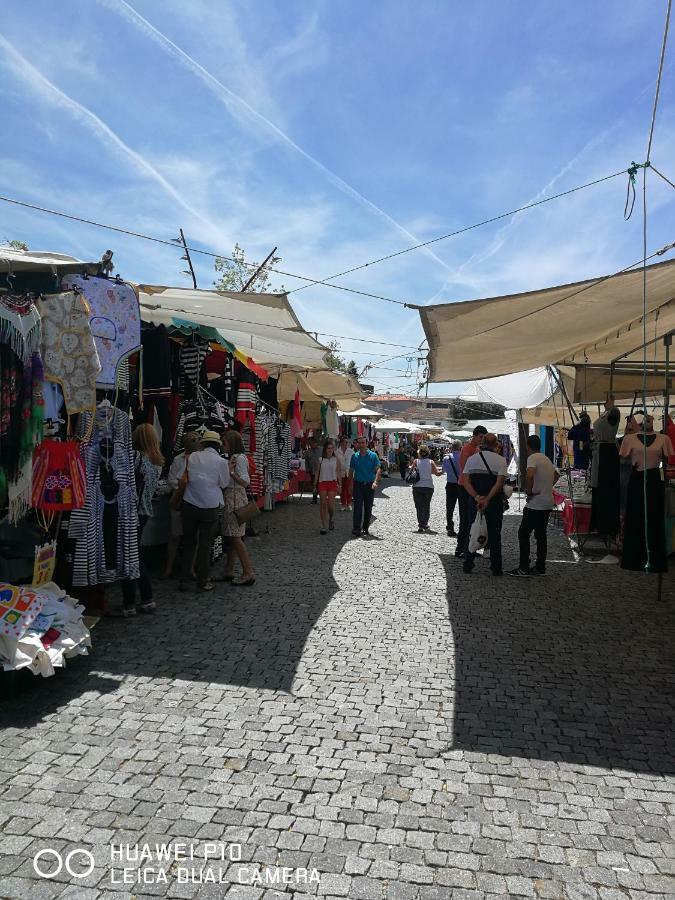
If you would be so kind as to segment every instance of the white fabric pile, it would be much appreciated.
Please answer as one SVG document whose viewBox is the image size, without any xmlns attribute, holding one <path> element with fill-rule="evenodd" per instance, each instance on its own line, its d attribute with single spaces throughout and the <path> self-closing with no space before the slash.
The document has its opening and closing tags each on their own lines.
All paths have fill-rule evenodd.
<svg viewBox="0 0 675 900">
<path fill-rule="evenodd" d="M 53 675 L 56 668 L 65 666 L 65 659 L 87 654 L 91 644 L 90 633 L 83 621 L 84 607 L 52 581 L 33 589 L 43 602 L 39 614 L 17 638 L 0 632 L 0 661 L 5 671 L 28 668 L 34 673 L 47 677 Z M 46 634 L 54 640 L 45 639 L 49 646 L 44 645 L 42 639 Z"/>
</svg>

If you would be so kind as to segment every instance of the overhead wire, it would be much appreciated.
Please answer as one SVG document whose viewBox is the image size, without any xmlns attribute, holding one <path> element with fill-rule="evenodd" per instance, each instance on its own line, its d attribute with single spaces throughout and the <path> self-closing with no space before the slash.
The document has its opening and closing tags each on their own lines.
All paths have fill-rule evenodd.
<svg viewBox="0 0 675 900">
<path fill-rule="evenodd" d="M 645 168 L 643 172 L 643 227 L 642 231 L 643 243 L 643 313 L 642 317 L 643 333 L 643 410 L 643 502 L 645 549 L 646 556 L 645 569 L 648 574 L 651 570 L 651 549 L 649 540 L 647 462 L 647 368 L 648 364 L 647 351 L 647 252 L 648 232 L 647 187 L 646 167 L 650 165 L 650 160 L 660 93 L 661 83 L 667 43 L 672 4 L 672 0 L 668 0 L 658 70 L 654 100 L 648 138 Z"/>
<path fill-rule="evenodd" d="M 173 248 L 179 247 L 187 252 L 199 254 L 213 258 L 224 259 L 231 262 L 235 261 L 232 257 L 224 254 L 184 245 L 171 240 L 156 237 L 121 227 L 98 222 L 93 220 L 8 197 L 0 195 L 0 201 L 89 225 Z M 402 306 L 409 306 L 405 301 L 393 299 L 388 297 L 339 285 L 330 285 L 336 289 L 358 295 L 380 300 Z M 308 282 L 310 284 L 321 284 L 321 281 L 268 266 L 265 271 Z M 259 264 L 236 260 L 246 267 L 257 269 Z"/>
<path fill-rule="evenodd" d="M 624 169 L 614 173 L 531 203 L 462 228 L 430 240 L 365 263 L 324 279 L 316 279 L 268 266 L 266 271 L 307 282 L 303 287 L 316 286 L 328 286 L 338 290 L 414 309 L 416 304 L 332 283 L 333 279 L 362 269 L 467 232 L 505 218 L 610 180 L 628 171 Z M 174 248 L 180 245 L 175 241 L 160 238 L 129 229 L 98 222 L 94 220 L 9 197 L 0 195 L 0 201 L 10 204 L 37 211 L 166 246 Z M 184 246 L 186 252 L 234 261 L 231 256 L 188 246 Z M 241 264 L 249 268 L 258 268 L 258 264 L 245 262 L 240 260 Z M 297 288 L 285 293 L 289 294 L 304 288 Z"/>
<path fill-rule="evenodd" d="M 332 287 L 336 286 L 331 283 L 333 279 L 346 275 L 431 245 L 438 242 L 457 236 L 516 214 L 594 186 L 625 174 L 629 170 L 623 169 L 619 171 L 565 191 L 519 207 L 484 220 L 401 250 L 386 255 L 327 277 L 316 283 Z M 305 289 L 308 285 L 292 289 L 289 293 L 294 293 Z"/>
</svg>

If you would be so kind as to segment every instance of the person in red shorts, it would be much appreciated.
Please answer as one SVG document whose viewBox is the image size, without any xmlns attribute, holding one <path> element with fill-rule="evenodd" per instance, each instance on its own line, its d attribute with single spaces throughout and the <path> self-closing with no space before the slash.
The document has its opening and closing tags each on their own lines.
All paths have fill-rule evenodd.
<svg viewBox="0 0 675 900">
<path fill-rule="evenodd" d="M 335 499 L 342 476 L 341 466 L 338 458 L 335 453 L 335 443 L 331 440 L 327 440 L 324 445 L 321 459 L 315 475 L 314 491 L 319 493 L 320 506 L 319 510 L 321 523 L 320 534 L 326 534 L 334 528 Z"/>
</svg>

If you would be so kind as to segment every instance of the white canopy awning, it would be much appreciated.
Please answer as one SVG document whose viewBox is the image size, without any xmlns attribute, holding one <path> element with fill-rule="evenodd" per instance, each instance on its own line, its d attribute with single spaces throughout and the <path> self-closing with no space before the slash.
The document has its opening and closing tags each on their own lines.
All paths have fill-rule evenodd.
<svg viewBox="0 0 675 900">
<path fill-rule="evenodd" d="M 523 370 L 523 366 L 536 367 L 551 364 L 608 364 L 624 353 L 635 362 L 641 357 L 635 350 L 643 344 L 643 268 L 635 268 L 622 274 L 507 296 L 418 308 L 429 345 L 430 380 L 434 382 L 466 380 L 511 374 Z M 647 266 L 647 324 L 648 340 L 675 330 L 675 260 Z"/>
<path fill-rule="evenodd" d="M 551 385 L 552 378 L 546 366 L 499 377 L 478 380 L 474 382 L 473 391 L 466 395 L 462 395 L 461 399 L 470 402 L 495 403 L 510 409 L 530 408 L 539 405 L 549 398 L 553 392 Z"/>
<path fill-rule="evenodd" d="M 414 423 L 399 420 L 382 418 L 374 426 L 375 431 L 413 434 L 423 432 L 425 429 L 421 426 Z"/>
<path fill-rule="evenodd" d="M 96 266 L 96 263 L 89 263 L 67 255 L 49 251 L 23 251 L 0 245 L 0 271 L 7 272 L 56 270 L 61 273 L 79 272 L 85 267 Z"/>
<path fill-rule="evenodd" d="M 139 285 L 139 297 L 142 319 L 156 324 L 175 325 L 193 324 L 214 329 L 228 342 L 269 370 L 298 369 L 327 369 L 323 358 L 327 349 L 307 333 L 296 316 L 285 294 L 269 294 L 222 292 L 147 285 Z"/>
</svg>

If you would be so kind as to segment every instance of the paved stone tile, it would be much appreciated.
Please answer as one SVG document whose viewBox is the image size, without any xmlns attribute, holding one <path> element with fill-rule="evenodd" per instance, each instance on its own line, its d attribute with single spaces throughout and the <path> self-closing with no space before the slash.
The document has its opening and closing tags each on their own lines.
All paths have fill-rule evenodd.
<svg viewBox="0 0 675 900">
<path fill-rule="evenodd" d="M 431 535 L 415 535 L 411 492 L 393 477 L 377 500 L 371 540 L 351 539 L 349 515 L 337 513 L 335 532 L 319 537 L 317 508 L 298 498 L 258 520 L 261 536 L 250 544 L 259 579 L 250 591 L 223 585 L 209 597 L 176 594 L 174 582 L 157 582 L 158 615 L 130 621 L 103 620 L 94 631 L 94 652 L 50 680 L 18 679 L 16 695 L 3 704 L 0 738 L 0 897 L 37 899 L 150 897 L 284 900 L 299 895 L 370 900 L 472 900 L 505 896 L 579 900 L 675 896 L 675 583 L 666 581 L 667 602 L 656 604 L 654 579 L 574 561 L 564 539 L 551 528 L 548 577 L 529 581 L 490 578 L 485 559 L 466 577 L 444 532 L 442 489 L 434 497 Z M 116 883 L 110 874 L 110 844 L 145 844 L 240 845 L 240 858 L 168 862 L 168 883 Z M 53 880 L 38 879 L 31 862 L 35 853 L 49 847 L 65 855 L 77 846 L 91 851 L 96 865 L 81 882 L 62 872 Z M 505 566 L 516 564 L 517 497 L 504 526 Z M 185 884 L 177 878 L 181 866 L 203 873 Z M 223 883 L 204 880 L 204 871 L 223 871 Z M 250 873 L 268 873 L 272 881 L 255 883 Z"/>
</svg>

